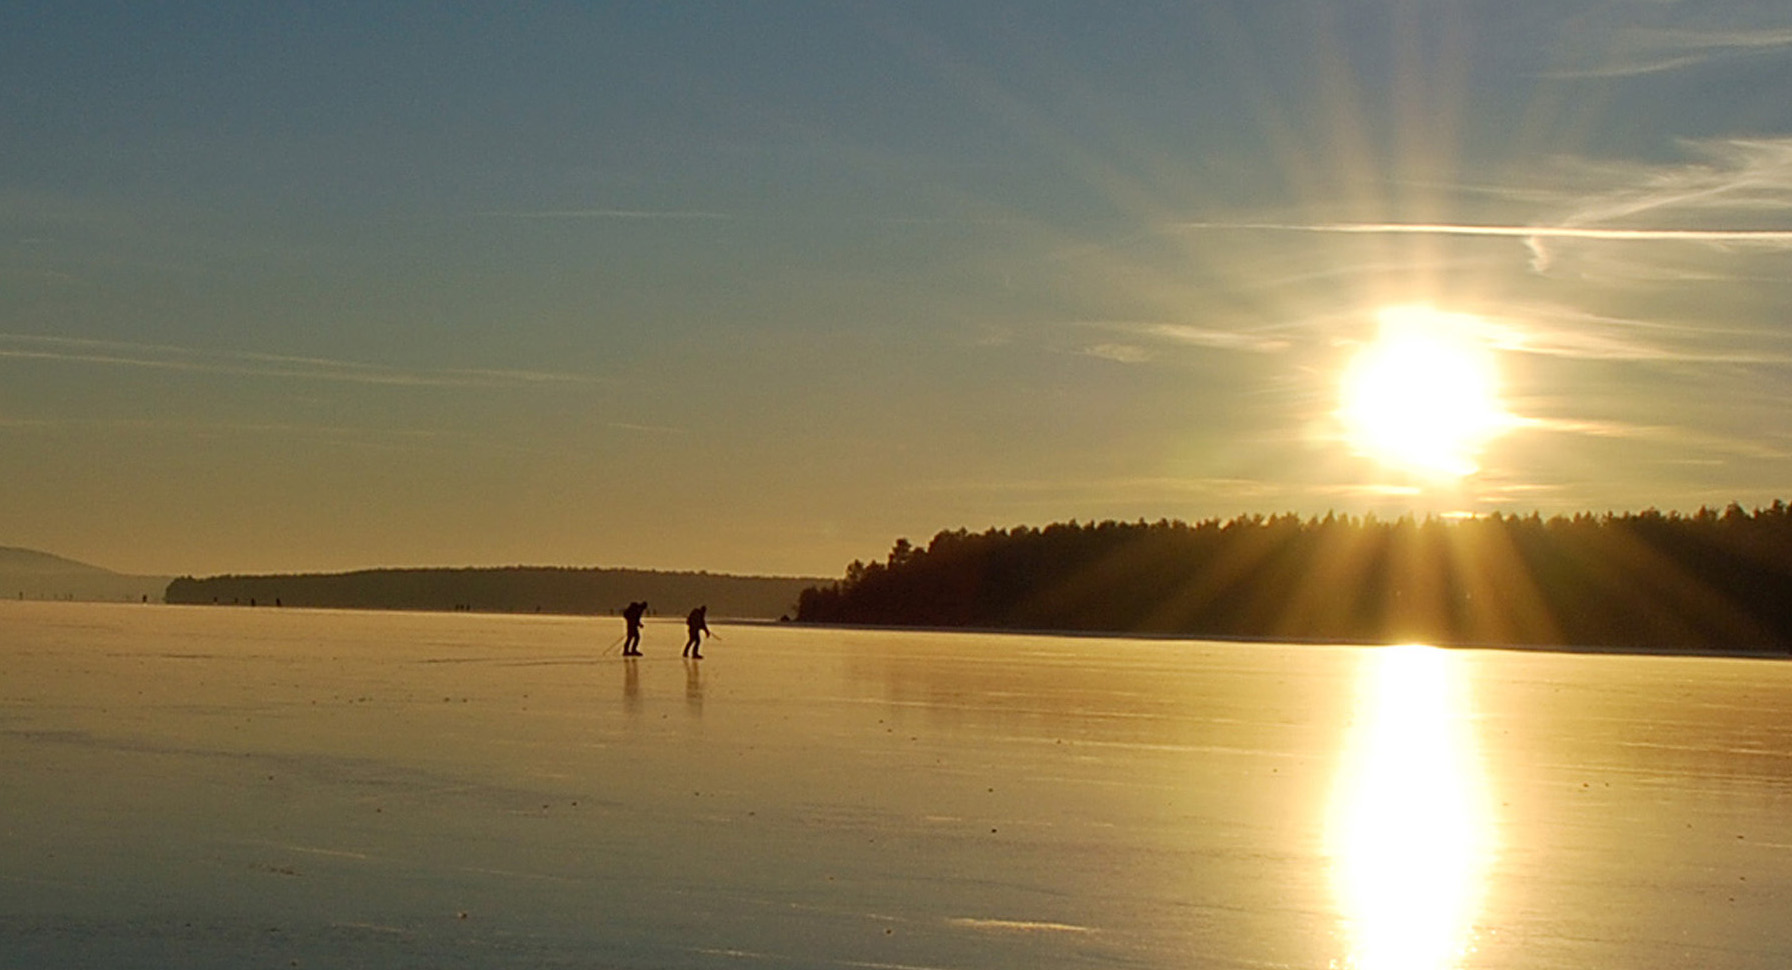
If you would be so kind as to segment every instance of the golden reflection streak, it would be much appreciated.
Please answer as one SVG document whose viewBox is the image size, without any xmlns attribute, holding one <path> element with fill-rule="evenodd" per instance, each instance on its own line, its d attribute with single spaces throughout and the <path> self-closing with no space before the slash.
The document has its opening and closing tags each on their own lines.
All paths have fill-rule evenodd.
<svg viewBox="0 0 1792 970">
<path fill-rule="evenodd" d="M 1366 652 L 1358 685 L 1358 704 L 1330 808 L 1327 843 L 1336 891 L 1349 942 L 1348 958 L 1333 965 L 1356 970 L 1449 970 L 1474 948 L 1473 926 L 1483 897 L 1484 882 L 1496 845 L 1484 771 L 1475 742 L 1459 655 L 1426 646 L 1397 646 Z"/>
</svg>

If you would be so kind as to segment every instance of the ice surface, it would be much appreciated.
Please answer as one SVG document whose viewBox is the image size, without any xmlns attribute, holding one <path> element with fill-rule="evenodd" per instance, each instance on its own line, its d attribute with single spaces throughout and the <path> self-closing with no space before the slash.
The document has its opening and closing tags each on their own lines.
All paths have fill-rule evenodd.
<svg viewBox="0 0 1792 970">
<path fill-rule="evenodd" d="M 0 602 L 0 967 L 1364 967 L 1789 967 L 1792 952 L 1792 666 L 1774 661 L 944 634 L 721 625 L 702 662 L 681 662 L 682 624 L 648 623 L 641 660 L 599 654 L 623 632 L 614 619 Z"/>
</svg>

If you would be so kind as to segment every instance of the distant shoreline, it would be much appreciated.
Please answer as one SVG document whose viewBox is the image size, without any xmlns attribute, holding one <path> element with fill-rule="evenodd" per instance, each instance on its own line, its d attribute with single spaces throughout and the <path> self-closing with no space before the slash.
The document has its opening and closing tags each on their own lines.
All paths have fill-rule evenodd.
<svg viewBox="0 0 1792 970">
<path fill-rule="evenodd" d="M 371 569 L 338 573 L 249 575 L 177 578 L 168 584 L 163 600 L 171 604 L 235 606 L 279 606 L 513 614 L 613 615 L 629 603 L 646 599 L 651 615 L 683 615 L 696 606 L 708 606 L 711 616 L 773 619 L 794 614 L 800 593 L 821 581 L 812 577 L 764 577 L 684 571 L 672 572 L 618 568 L 510 566 Z"/>
</svg>

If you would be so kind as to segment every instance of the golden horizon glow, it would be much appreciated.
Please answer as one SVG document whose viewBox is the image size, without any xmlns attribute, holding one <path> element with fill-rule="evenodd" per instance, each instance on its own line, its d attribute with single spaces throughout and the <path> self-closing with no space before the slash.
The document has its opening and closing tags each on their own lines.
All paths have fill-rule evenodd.
<svg viewBox="0 0 1792 970">
<path fill-rule="evenodd" d="M 1348 958 L 1336 965 L 1349 970 L 1451 970 L 1472 950 L 1474 924 L 1495 845 L 1484 774 L 1469 726 L 1455 656 L 1432 647 L 1400 646 L 1367 653 L 1358 686 L 1358 707 L 1332 801 L 1327 840 L 1335 887 L 1349 942 Z"/>
<path fill-rule="evenodd" d="M 1388 466 L 1434 478 L 1459 478 L 1479 471 L 1478 456 L 1486 444 L 1518 423 L 1502 406 L 1493 351 L 1477 318 L 1422 306 L 1392 306 L 1377 312 L 1378 334 L 1345 366 L 1338 415 L 1352 449 Z"/>
</svg>

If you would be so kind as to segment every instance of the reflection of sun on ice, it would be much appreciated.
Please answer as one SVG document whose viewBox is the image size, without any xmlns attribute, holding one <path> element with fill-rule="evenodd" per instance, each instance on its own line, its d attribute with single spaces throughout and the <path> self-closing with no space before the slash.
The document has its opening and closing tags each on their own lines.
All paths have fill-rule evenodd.
<svg viewBox="0 0 1792 970">
<path fill-rule="evenodd" d="M 1432 647 L 1403 646 L 1366 653 L 1359 690 L 1358 718 L 1349 739 L 1332 805 L 1328 839 L 1335 883 L 1349 938 L 1348 958 L 1333 965 L 1350 970 L 1452 970 L 1474 946 L 1473 924 L 1494 849 L 1493 824 L 1456 658 Z"/>
<path fill-rule="evenodd" d="M 1501 405 L 1492 352 L 1475 317 L 1440 312 L 1427 307 L 1388 307 L 1378 313 L 1379 333 L 1347 366 L 1338 414 L 1354 449 L 1387 465 L 1422 474 L 1441 477 L 1459 477 L 1477 471 L 1477 455 L 1489 440 L 1511 429 L 1517 421 Z"/>
</svg>

